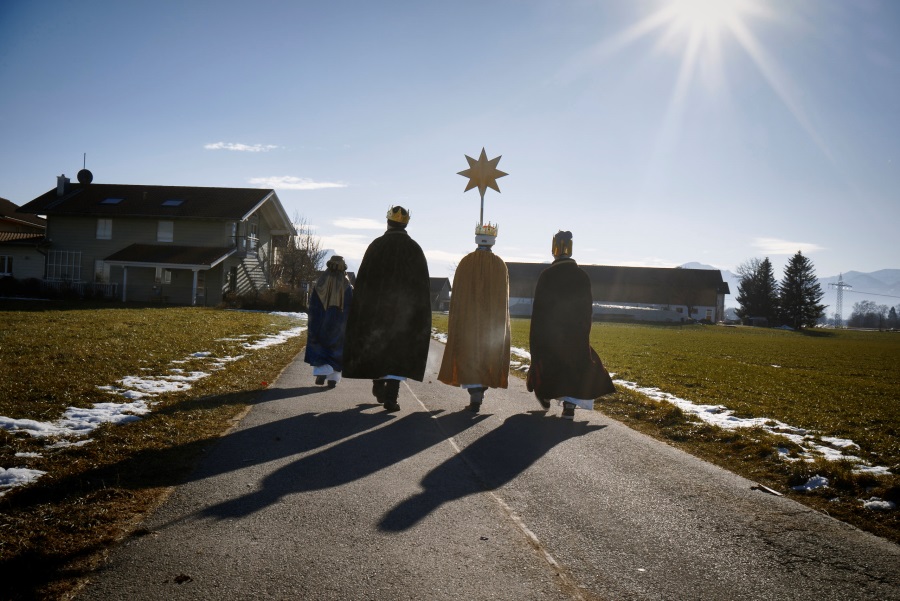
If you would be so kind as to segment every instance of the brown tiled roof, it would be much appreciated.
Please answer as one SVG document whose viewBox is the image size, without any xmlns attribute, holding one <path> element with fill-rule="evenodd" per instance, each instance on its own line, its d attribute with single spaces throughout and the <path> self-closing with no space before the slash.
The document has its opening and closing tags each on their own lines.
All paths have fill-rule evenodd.
<svg viewBox="0 0 900 601">
<path fill-rule="evenodd" d="M 209 247 L 137 244 L 133 244 L 105 258 L 106 262 L 134 264 L 165 265 L 200 266 L 210 268 L 237 250 L 232 247 Z"/>
<path fill-rule="evenodd" d="M 720 271 L 716 270 L 588 265 L 579 265 L 590 277 L 592 285 L 592 295 L 595 302 L 662 304 L 692 304 L 715 305 L 717 294 L 729 294 L 728 285 L 722 279 Z M 550 265 L 546 263 L 507 263 L 510 280 L 510 297 L 532 298 L 539 274 Z"/>
<path fill-rule="evenodd" d="M 32 245 L 37 242 L 44 240 L 44 233 L 28 232 L 4 232 L 0 231 L 0 242 L 18 242 L 27 243 Z"/>
<path fill-rule="evenodd" d="M 70 183 L 64 195 L 58 196 L 56 187 L 21 207 L 18 212 L 46 215 L 87 215 L 132 217 L 197 218 L 232 220 L 244 217 L 270 195 L 275 193 L 270 189 L 168 186 L 101 184 L 93 183 L 86 185 Z M 176 206 L 164 206 L 164 201 L 184 201 Z M 108 199 L 122 199 L 116 203 L 104 203 Z"/>
<path fill-rule="evenodd" d="M 42 228 L 46 228 L 46 220 L 35 215 L 18 212 L 19 207 L 14 203 L 4 198 L 0 197 L 0 218 L 6 218 L 15 221 L 22 222 L 28 225 Z"/>
</svg>

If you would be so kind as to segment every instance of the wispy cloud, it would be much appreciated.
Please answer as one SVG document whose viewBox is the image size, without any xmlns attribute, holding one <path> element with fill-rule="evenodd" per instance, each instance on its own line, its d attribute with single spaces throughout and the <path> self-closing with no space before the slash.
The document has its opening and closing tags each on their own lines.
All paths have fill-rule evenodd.
<svg viewBox="0 0 900 601">
<path fill-rule="evenodd" d="M 386 226 L 386 220 L 378 220 L 367 218 L 340 218 L 332 222 L 333 226 L 345 229 L 364 230 L 384 230 Z"/>
<path fill-rule="evenodd" d="M 342 183 L 328 182 L 317 182 L 308 178 L 302 178 L 291 176 L 274 176 L 268 177 L 249 178 L 248 183 L 264 188 L 270 188 L 284 190 L 316 190 L 330 188 L 343 188 L 348 186 Z"/>
<path fill-rule="evenodd" d="M 463 254 L 455 253 L 439 250 L 423 250 L 424 254 L 429 261 L 453 263 L 458 263 L 464 256 Z"/>
<path fill-rule="evenodd" d="M 333 250 L 337 254 L 342 256 L 348 260 L 361 260 L 368 246 L 371 242 L 373 238 L 369 236 L 354 234 L 339 234 L 337 235 L 326 235 L 320 236 L 320 241 L 321 247 Z"/>
<path fill-rule="evenodd" d="M 250 145 L 239 143 L 217 142 L 204 145 L 204 148 L 208 150 L 224 150 L 246 152 L 267 152 L 279 148 L 277 145 L 266 145 L 258 144 Z"/>
<path fill-rule="evenodd" d="M 752 245 L 762 253 L 769 255 L 793 255 L 797 252 L 809 253 L 824 249 L 824 247 L 814 243 L 796 242 L 788 241 L 775 238 L 755 238 Z"/>
</svg>

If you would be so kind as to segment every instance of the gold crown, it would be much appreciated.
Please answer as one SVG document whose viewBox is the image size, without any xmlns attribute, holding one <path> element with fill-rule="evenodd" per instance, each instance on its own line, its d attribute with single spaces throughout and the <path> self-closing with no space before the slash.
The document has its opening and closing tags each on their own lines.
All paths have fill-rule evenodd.
<svg viewBox="0 0 900 601">
<path fill-rule="evenodd" d="M 476 224 L 476 235 L 481 235 L 498 236 L 498 224 L 492 224 L 490 222 L 483 224 Z"/>
<path fill-rule="evenodd" d="M 410 219 L 410 214 L 408 210 L 400 206 L 393 206 L 388 209 L 386 216 L 388 220 L 407 225 Z"/>
</svg>

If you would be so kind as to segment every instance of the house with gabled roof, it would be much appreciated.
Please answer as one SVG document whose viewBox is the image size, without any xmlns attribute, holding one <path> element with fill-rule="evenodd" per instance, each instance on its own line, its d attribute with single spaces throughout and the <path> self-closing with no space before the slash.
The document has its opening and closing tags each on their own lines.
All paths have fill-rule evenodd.
<svg viewBox="0 0 900 601">
<path fill-rule="evenodd" d="M 593 311 L 594 319 L 611 319 L 633 321 L 679 322 L 693 320 L 714 323 L 724 320 L 724 296 L 730 293 L 728 283 L 724 282 L 720 270 L 672 268 L 657 268 L 597 265 L 579 265 L 590 278 L 594 307 Z M 507 263 L 510 285 L 510 316 L 530 316 L 536 283 L 541 272 L 548 267 L 547 263 Z"/>
<path fill-rule="evenodd" d="M 0 198 L 0 278 L 15 278 L 19 280 L 43 278 L 44 269 L 44 257 L 41 253 L 45 242 L 46 220 L 38 216 L 18 213 L 19 206 L 4 198 Z"/>
<path fill-rule="evenodd" d="M 265 290 L 274 284 L 272 274 L 278 259 L 278 242 L 297 234 L 273 189 L 199 187 L 93 183 L 91 173 L 81 170 L 77 185 L 64 176 L 57 177 L 57 186 L 18 209 L 19 213 L 47 216 L 45 281 L 49 285 L 85 290 L 126 301 L 155 301 L 186 305 L 217 305 L 228 292 L 242 294 Z"/>
<path fill-rule="evenodd" d="M 450 307 L 451 295 L 451 283 L 449 278 L 443 277 L 430 277 L 430 283 L 431 305 L 433 311 L 448 311 Z"/>
</svg>

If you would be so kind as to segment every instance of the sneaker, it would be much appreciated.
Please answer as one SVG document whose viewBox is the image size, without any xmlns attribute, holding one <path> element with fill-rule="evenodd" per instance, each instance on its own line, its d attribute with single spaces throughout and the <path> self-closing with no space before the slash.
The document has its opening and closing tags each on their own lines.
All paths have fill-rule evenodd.
<svg viewBox="0 0 900 601">
<path fill-rule="evenodd" d="M 383 405 L 386 412 L 395 412 L 400 411 L 400 406 L 396 400 L 390 401 L 392 400 L 386 400 Z"/>
<path fill-rule="evenodd" d="M 327 387 L 330 389 L 332 389 L 336 387 L 337 382 L 333 380 L 329 380 L 327 383 Z"/>
<path fill-rule="evenodd" d="M 325 384 L 326 380 L 326 376 L 324 375 L 320 375 L 315 377 L 315 384 L 320 386 Z"/>
<path fill-rule="evenodd" d="M 561 416 L 563 419 L 572 420 L 574 419 L 576 405 L 568 402 L 564 402 Z"/>
</svg>

